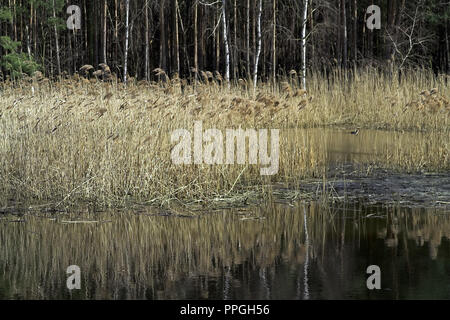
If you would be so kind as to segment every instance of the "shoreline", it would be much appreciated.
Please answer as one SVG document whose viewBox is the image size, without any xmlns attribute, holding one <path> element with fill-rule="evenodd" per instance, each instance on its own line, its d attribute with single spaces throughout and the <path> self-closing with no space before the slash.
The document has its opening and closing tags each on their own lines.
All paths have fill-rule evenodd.
<svg viewBox="0 0 450 320">
<path fill-rule="evenodd" d="M 176 201 L 168 202 L 164 205 L 149 202 L 145 203 L 130 200 L 126 206 L 102 208 L 87 204 L 77 204 L 66 207 L 62 206 L 58 208 L 57 202 L 34 205 L 28 205 L 24 207 L 14 205 L 7 208 L 0 208 L 0 215 L 46 214 L 64 214 L 72 212 L 83 212 L 98 213 L 108 211 L 134 211 L 139 212 L 156 211 L 166 213 L 154 215 L 165 215 L 170 216 L 172 211 L 180 212 L 182 217 L 195 217 L 212 210 L 226 210 L 264 206 L 269 203 L 284 204 L 295 207 L 298 203 L 322 203 L 326 205 L 337 204 L 351 205 L 360 203 L 365 206 L 380 206 L 410 208 L 433 209 L 450 213 L 450 175 L 443 173 L 434 173 L 426 172 L 421 174 L 413 173 L 409 174 L 378 168 L 374 174 L 359 174 L 351 173 L 339 176 L 329 177 L 325 180 L 318 178 L 308 178 L 294 186 L 278 183 L 272 185 L 250 187 L 246 190 L 237 190 L 239 194 L 232 196 L 219 196 L 209 199 L 191 199 L 184 202 Z M 264 191 L 256 191 L 262 187 Z"/>
</svg>

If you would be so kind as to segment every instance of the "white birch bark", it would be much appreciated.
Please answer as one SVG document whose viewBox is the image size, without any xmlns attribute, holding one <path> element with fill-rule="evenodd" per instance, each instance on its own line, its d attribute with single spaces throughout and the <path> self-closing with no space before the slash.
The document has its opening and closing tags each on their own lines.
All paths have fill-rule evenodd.
<svg viewBox="0 0 450 320">
<path fill-rule="evenodd" d="M 305 91 L 306 89 L 306 36 L 307 22 L 308 4 L 309 0 L 304 0 L 303 14 L 302 21 L 302 37 L 301 41 L 302 61 L 302 70 L 301 74 L 302 80 L 302 86 Z"/>
<path fill-rule="evenodd" d="M 222 0 L 222 11 L 223 31 L 224 36 L 225 54 L 225 62 L 226 66 L 225 77 L 226 82 L 229 84 L 230 76 L 230 53 L 228 39 L 227 27 L 226 10 L 226 0 Z"/>
<path fill-rule="evenodd" d="M 259 5 L 257 17 L 257 36 L 258 40 L 257 49 L 255 58 L 254 73 L 254 80 L 253 78 L 254 86 L 254 90 L 256 91 L 258 75 L 258 68 L 262 42 L 261 30 L 261 26 L 262 6 L 262 0 L 259 0 Z"/>
</svg>

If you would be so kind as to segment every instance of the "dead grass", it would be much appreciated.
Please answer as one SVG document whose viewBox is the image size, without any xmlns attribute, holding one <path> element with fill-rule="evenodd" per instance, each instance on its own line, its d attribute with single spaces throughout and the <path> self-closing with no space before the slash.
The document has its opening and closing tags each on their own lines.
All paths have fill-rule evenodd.
<svg viewBox="0 0 450 320">
<path fill-rule="evenodd" d="M 337 126 L 425 131 L 441 136 L 450 133 L 449 87 L 445 86 L 444 78 L 437 78 L 425 72 L 417 72 L 403 75 L 401 81 L 370 72 L 358 72 L 345 86 L 336 73 L 332 82 L 316 74 L 310 76 L 308 92 L 299 89 L 292 76 L 275 89 L 263 84 L 254 95 L 251 85 L 243 80 L 229 90 L 217 74 L 203 72 L 192 86 L 177 77 L 170 79 L 164 74 L 160 83 L 130 80 L 128 87 L 114 81 L 108 83 L 76 77 L 55 82 L 40 78 L 16 84 L 2 83 L 0 90 L 0 205 L 43 203 L 51 201 L 61 207 L 81 202 L 104 206 L 122 206 L 132 201 L 162 205 L 172 202 L 196 201 L 208 205 L 211 199 L 242 194 L 252 188 L 261 191 L 275 182 L 297 183 L 307 177 L 322 177 L 326 162 L 326 139 L 316 139 L 304 132 L 299 131 L 294 134 L 281 134 L 279 174 L 271 177 L 261 177 L 257 166 L 234 165 L 212 166 L 203 165 L 179 166 L 172 164 L 170 134 L 174 129 L 185 128 L 191 131 L 195 120 L 203 120 L 204 128 L 261 128 L 286 130 L 290 128 L 328 126 Z M 422 164 L 439 169 L 448 168 L 449 145 L 439 139 L 430 149 L 437 154 L 425 154 L 430 146 L 421 145 L 411 149 L 402 146 L 390 151 L 391 157 L 386 161 L 396 167 L 409 162 L 411 167 L 420 160 Z"/>
</svg>

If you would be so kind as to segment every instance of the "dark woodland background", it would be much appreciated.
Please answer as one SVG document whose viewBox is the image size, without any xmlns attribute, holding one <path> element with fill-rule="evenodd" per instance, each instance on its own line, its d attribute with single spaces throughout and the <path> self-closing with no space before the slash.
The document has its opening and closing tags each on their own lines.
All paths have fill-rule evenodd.
<svg viewBox="0 0 450 320">
<path fill-rule="evenodd" d="M 18 77 L 39 70 L 49 77 L 77 72 L 83 65 L 89 64 L 96 68 L 101 63 L 106 63 L 117 77 L 123 78 L 125 56 L 129 75 L 138 79 L 156 79 L 154 68 L 160 68 L 170 75 L 178 73 L 183 77 L 191 76 L 193 70 L 217 71 L 224 75 L 226 67 L 226 34 L 230 54 L 229 65 L 231 79 L 247 78 L 253 74 L 258 38 L 257 22 L 259 1 L 262 1 L 261 24 L 261 38 L 262 44 L 259 65 L 259 78 L 265 80 L 282 76 L 293 70 L 301 70 L 302 60 L 301 47 L 304 5 L 306 0 L 55 0 L 0 0 L 0 77 Z M 336 0 L 332 1 L 309 0 L 306 25 L 307 34 L 306 65 L 308 70 L 327 71 L 336 68 L 371 67 L 383 70 L 410 68 L 426 68 L 438 73 L 450 73 L 449 47 L 450 9 L 450 0 Z M 380 6 L 382 18 L 380 30 L 368 30 L 366 24 L 366 9 L 372 4 Z M 81 7 L 81 30 L 69 30 L 65 24 L 70 15 L 65 12 L 70 4 Z M 224 11 L 227 26 L 225 35 L 222 16 Z M 127 28 L 129 33 L 128 50 L 125 45 Z M 129 6 L 129 20 L 126 19 L 127 2 Z"/>
</svg>

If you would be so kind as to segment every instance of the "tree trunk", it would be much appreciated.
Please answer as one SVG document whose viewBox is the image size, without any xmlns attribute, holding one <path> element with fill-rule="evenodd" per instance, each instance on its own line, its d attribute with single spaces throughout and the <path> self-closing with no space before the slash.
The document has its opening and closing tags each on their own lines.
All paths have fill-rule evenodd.
<svg viewBox="0 0 450 320">
<path fill-rule="evenodd" d="M 17 36 L 17 23 L 16 6 L 16 0 L 14 0 L 13 3 L 13 18 L 12 22 L 14 31 L 14 41 L 17 41 L 18 37 Z"/>
<path fill-rule="evenodd" d="M 167 66 L 167 50 L 166 42 L 165 21 L 165 13 L 164 15 L 165 0 L 161 0 L 160 5 L 160 68 L 167 72 L 166 68 Z"/>
<path fill-rule="evenodd" d="M 93 28 L 94 36 L 93 34 L 94 39 L 93 43 L 94 53 L 94 59 L 93 63 L 96 67 L 100 62 L 101 46 L 101 27 L 102 29 L 101 22 L 102 10 L 98 10 L 101 9 L 101 4 L 94 0 L 93 4 L 93 8 L 94 10 L 92 11 L 93 19 L 92 21 L 100 21 L 100 23 L 93 23 Z M 99 46 L 100 43 L 100 48 Z"/>
<path fill-rule="evenodd" d="M 306 37 L 307 21 L 308 5 L 308 1 L 310 0 L 304 0 L 303 12 L 302 17 L 303 15 L 302 24 L 302 36 L 301 41 L 302 61 L 302 76 L 301 74 L 302 80 L 302 86 L 305 91 L 306 89 Z"/>
<path fill-rule="evenodd" d="M 337 3 L 337 26 L 336 24 L 337 34 L 336 52 L 337 56 L 338 66 L 341 66 L 342 64 L 342 23 L 341 0 L 338 0 Z"/>
<path fill-rule="evenodd" d="M 247 0 L 247 19 L 246 23 L 247 27 L 246 43 L 247 51 L 247 71 L 246 69 L 247 76 L 250 80 L 251 71 L 250 66 L 250 0 Z"/>
<path fill-rule="evenodd" d="M 178 0 L 174 0 L 174 24 L 175 40 L 174 49 L 175 53 L 176 67 L 175 69 L 179 76 L 180 72 L 180 65 L 179 46 L 179 38 L 178 19 L 177 11 L 178 5 Z"/>
<path fill-rule="evenodd" d="M 216 55 L 216 60 L 215 64 L 217 71 L 220 70 L 220 55 L 221 51 L 220 44 L 220 28 L 215 28 L 217 29 L 215 41 Z M 217 14 L 217 23 L 215 24 L 219 25 L 220 21 L 220 14 Z M 218 11 L 219 13 L 219 4 L 217 4 Z"/>
<path fill-rule="evenodd" d="M 314 23 L 313 14 L 313 10 L 312 6 L 309 6 L 309 10 L 310 14 L 309 13 L 310 19 L 309 21 L 310 25 L 310 30 L 314 30 Z M 310 38 L 311 47 L 311 56 L 314 57 L 315 57 L 315 45 L 313 35 L 314 37 L 313 33 L 310 34 L 311 40 Z"/>
<path fill-rule="evenodd" d="M 258 75 L 258 67 L 261 50 L 262 43 L 261 28 L 262 5 L 263 0 L 259 0 L 259 4 L 257 14 L 257 35 L 258 39 L 257 40 L 258 44 L 255 57 L 254 74 L 254 80 L 253 78 L 254 86 L 254 91 L 256 92 L 257 83 Z"/>
<path fill-rule="evenodd" d="M 177 8 L 176 8 L 179 19 L 181 29 L 183 36 L 183 50 L 185 57 L 186 64 L 188 72 L 190 72 L 190 63 L 189 56 L 187 48 L 186 38 L 186 34 L 182 17 L 178 6 Z"/>
<path fill-rule="evenodd" d="M 130 0 L 125 0 L 126 6 L 126 19 L 125 30 L 126 28 L 125 35 L 125 41 L 124 60 L 124 76 L 123 74 L 124 83 L 127 84 L 127 75 L 128 53 L 129 33 L 129 8 Z"/>
<path fill-rule="evenodd" d="M 56 21 L 56 15 L 55 0 L 53 0 L 53 18 L 55 19 L 54 24 L 55 43 L 56 49 L 57 66 L 58 74 L 59 76 L 61 73 L 61 69 L 60 54 L 59 43 L 59 39 Z"/>
<path fill-rule="evenodd" d="M 104 17 L 103 24 L 103 63 L 107 64 L 107 0 L 104 0 L 104 12 L 103 19 Z"/>
<path fill-rule="evenodd" d="M 396 41 L 395 31 L 394 28 L 396 17 L 396 10 L 397 6 L 395 0 L 388 0 L 387 21 L 387 30 L 391 36 Z M 393 45 L 391 40 L 387 41 L 386 40 L 385 51 L 385 59 L 390 59 L 393 53 Z"/>
<path fill-rule="evenodd" d="M 148 7 L 148 3 L 146 3 L 145 8 L 145 68 L 144 75 L 145 73 L 145 78 L 148 82 L 150 80 L 149 73 L 149 49 L 150 51 L 149 44 L 149 40 L 150 42 L 149 35 L 149 22 Z"/>
<path fill-rule="evenodd" d="M 28 36 L 28 51 L 30 58 L 31 56 L 31 45 L 33 38 L 33 2 L 30 2 L 30 17 L 29 28 L 29 32 L 27 32 Z"/>
<path fill-rule="evenodd" d="M 276 46 L 276 28 L 277 24 L 276 19 L 276 0 L 273 0 L 273 44 L 272 48 L 273 52 L 273 60 L 272 62 L 273 66 L 272 68 L 273 74 L 272 73 L 273 78 L 273 82 L 274 88 L 275 90 L 276 84 L 276 65 L 277 61 Z"/>
<path fill-rule="evenodd" d="M 199 71 L 198 56 L 198 2 L 199 1 L 195 0 L 194 9 L 194 60 L 195 76 L 197 81 L 197 76 L 200 70 Z"/>
<path fill-rule="evenodd" d="M 357 0 L 355 0 L 353 1 L 354 5 L 353 11 L 354 9 L 353 18 L 353 52 L 354 66 L 356 66 L 357 60 L 357 30 L 358 22 L 357 24 L 358 16 L 358 12 L 357 8 L 358 8 Z"/>
<path fill-rule="evenodd" d="M 445 30 L 445 36 L 446 54 L 446 67 L 445 69 L 447 73 L 450 71 L 450 52 L 449 37 L 448 28 L 449 18 L 447 17 L 444 22 Z"/>
<path fill-rule="evenodd" d="M 90 59 L 89 44 L 88 31 L 89 27 L 87 26 L 83 28 L 84 30 L 84 46 L 87 57 L 87 60 L 90 61 Z M 88 13 L 87 15 L 88 9 L 88 5 L 85 1 L 83 7 L 83 12 L 85 17 L 88 17 Z"/>
<path fill-rule="evenodd" d="M 228 39 L 227 25 L 226 10 L 226 0 L 222 0 L 222 15 L 223 31 L 225 50 L 225 79 L 228 84 L 229 84 L 230 78 L 230 53 Z"/>
<path fill-rule="evenodd" d="M 71 32 L 73 36 L 73 34 L 76 29 L 74 28 L 73 30 L 68 32 L 67 39 L 67 43 L 69 48 L 69 52 L 73 54 L 73 56 L 71 56 L 71 59 L 69 63 L 69 66 L 70 74 L 73 70 L 75 73 L 76 69 L 75 71 L 76 52 L 74 52 L 72 45 L 71 36 Z M 69 1 L 67 0 L 65 1 L 67 8 L 69 5 Z"/>
<path fill-rule="evenodd" d="M 27 36 L 27 50 L 29 59 L 31 59 L 31 45 L 30 34 L 28 26 L 25 27 L 25 28 Z"/>
<path fill-rule="evenodd" d="M 119 40 L 118 35 L 118 22 L 119 24 L 118 9 L 119 5 L 118 4 L 118 0 L 115 0 L 115 27 L 114 31 L 115 51 L 115 62 L 117 66 L 119 60 L 118 55 Z"/>
<path fill-rule="evenodd" d="M 234 37 L 233 56 L 233 74 L 235 79 L 238 78 L 238 64 L 239 60 L 238 56 L 238 52 L 237 47 L 238 49 L 237 36 L 237 0 L 234 0 L 234 25 L 233 23 L 234 29 Z"/>
<path fill-rule="evenodd" d="M 199 36 L 199 50 L 199 68 L 204 70 L 207 66 L 207 61 L 208 55 L 206 50 L 207 46 L 205 42 L 209 39 L 205 35 L 206 32 L 207 34 L 208 26 L 208 18 L 206 15 L 206 7 L 204 6 L 200 6 L 199 9 L 199 20 L 204 22 L 199 24 L 199 28 L 198 32 Z"/>
<path fill-rule="evenodd" d="M 343 61 L 342 66 L 345 68 L 343 69 L 347 68 L 348 50 L 347 45 L 348 45 L 347 24 L 346 13 L 346 9 L 345 0 L 341 0 L 342 24 L 342 51 L 343 49 L 342 54 Z"/>
<path fill-rule="evenodd" d="M 36 55 L 38 51 L 37 44 L 38 29 L 37 24 L 37 9 L 35 5 L 34 8 L 34 14 L 33 12 L 34 18 L 33 22 L 34 28 L 33 34 L 34 42 L 34 51 Z M 43 27 L 42 24 L 41 27 Z"/>
<path fill-rule="evenodd" d="M 257 10 L 258 6 L 257 1 L 259 0 L 252 0 L 253 2 L 253 15 L 252 32 L 252 37 L 253 47 L 252 45 L 254 52 L 253 50 L 253 54 L 254 60 L 253 58 L 253 63 L 255 63 L 257 47 L 257 39 L 256 32 L 257 26 L 256 28 L 257 20 L 257 14 L 258 16 Z"/>
<path fill-rule="evenodd" d="M 96 31 L 95 24 L 93 23 L 88 23 L 85 28 L 86 30 L 86 50 L 88 57 L 88 63 L 94 65 L 95 63 L 96 58 L 94 48 L 95 50 L 95 37 Z M 87 1 L 86 4 L 85 10 L 85 14 L 89 22 L 90 21 L 95 21 L 95 6 L 94 8 L 95 3 Z"/>
</svg>

